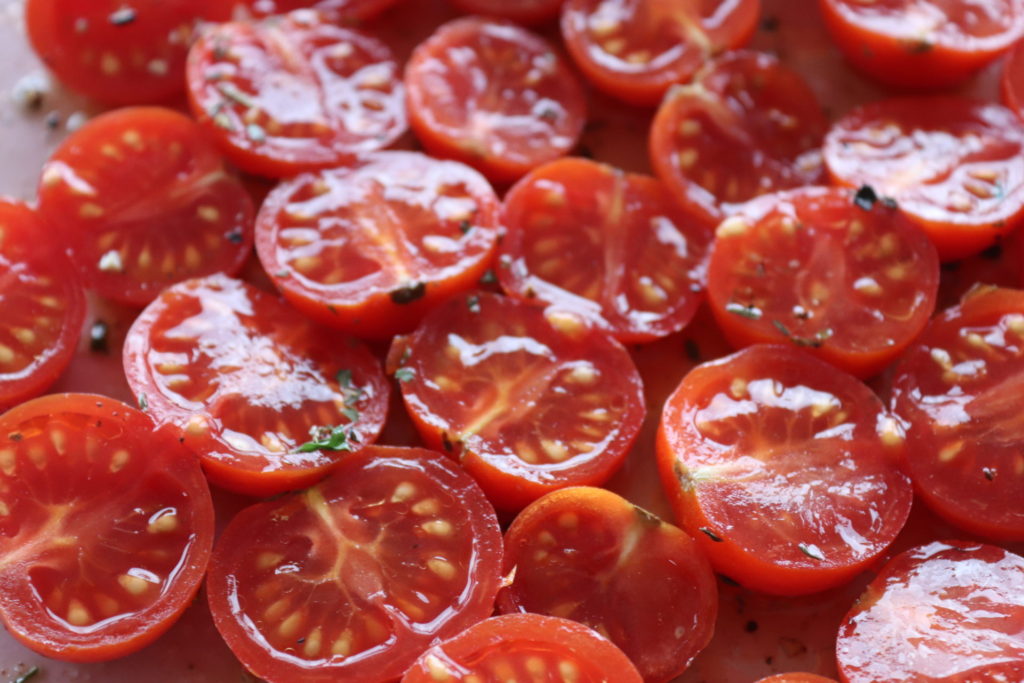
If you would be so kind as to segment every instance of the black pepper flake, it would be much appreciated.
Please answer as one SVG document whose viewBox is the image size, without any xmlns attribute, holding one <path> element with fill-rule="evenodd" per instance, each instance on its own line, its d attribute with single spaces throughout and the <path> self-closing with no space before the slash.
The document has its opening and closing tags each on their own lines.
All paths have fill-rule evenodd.
<svg viewBox="0 0 1024 683">
<path fill-rule="evenodd" d="M 443 448 L 448 452 L 453 452 L 454 448 L 447 431 L 442 431 L 441 437 L 442 443 Z"/>
<path fill-rule="evenodd" d="M 493 284 L 497 282 L 497 277 L 492 269 L 488 269 L 484 273 L 479 280 L 479 283 L 485 285 Z"/>
<path fill-rule="evenodd" d="M 400 305 L 410 304 L 424 296 L 426 292 L 426 284 L 422 282 L 419 282 L 394 290 L 390 293 L 390 297 L 393 302 Z"/>
<path fill-rule="evenodd" d="M 766 32 L 776 32 L 780 27 L 780 19 L 776 16 L 772 15 L 764 18 L 761 23 L 761 29 Z"/>
<path fill-rule="evenodd" d="M 688 338 L 684 340 L 684 349 L 688 357 L 692 362 L 697 363 L 702 362 L 702 356 L 698 345 L 696 341 Z"/>
<path fill-rule="evenodd" d="M 461 220 L 458 227 L 462 234 L 466 234 L 473 228 L 472 223 L 468 220 Z"/>
<path fill-rule="evenodd" d="M 589 146 L 584 144 L 580 144 L 577 148 L 575 154 L 580 157 L 588 159 L 594 159 L 595 157 L 593 150 Z"/>
<path fill-rule="evenodd" d="M 746 622 L 744 629 L 748 633 L 753 633 L 757 631 L 759 627 L 758 621 L 750 620 Z"/>
<path fill-rule="evenodd" d="M 741 585 L 737 581 L 725 575 L 719 575 L 719 578 L 726 584 L 734 587 L 738 587 Z"/>
<path fill-rule="evenodd" d="M 470 311 L 475 314 L 480 312 L 481 308 L 479 298 L 477 295 L 472 295 L 467 298 L 467 306 Z"/>
<path fill-rule="evenodd" d="M 23 435 L 19 432 L 9 433 L 8 437 L 10 441 L 18 442 L 23 439 Z"/>
<path fill-rule="evenodd" d="M 874 188 L 869 185 L 862 185 L 856 192 L 854 196 L 854 204 L 859 208 L 866 211 L 871 211 L 879 198 Z"/>
<path fill-rule="evenodd" d="M 982 472 L 985 478 L 989 481 L 993 481 L 995 478 L 997 473 L 995 469 L 987 467 L 982 468 Z"/>
<path fill-rule="evenodd" d="M 49 112 L 44 119 L 44 123 L 47 129 L 54 132 L 60 126 L 61 120 L 60 113 L 55 110 Z"/>
<path fill-rule="evenodd" d="M 988 260 L 998 260 L 1002 257 L 1003 249 L 1000 243 L 996 243 L 980 252 L 981 257 Z"/>
<path fill-rule="evenodd" d="M 89 347 L 92 352 L 105 353 L 109 353 L 109 326 L 104 320 L 96 320 L 91 326 L 89 332 Z"/>
<path fill-rule="evenodd" d="M 243 235 L 241 231 L 233 231 L 226 234 L 225 236 L 228 241 L 235 244 L 240 244 L 243 240 Z"/>
<path fill-rule="evenodd" d="M 132 8 L 128 7 L 124 7 L 108 15 L 110 23 L 116 26 L 123 26 L 133 23 L 137 17 L 136 11 Z"/>
<path fill-rule="evenodd" d="M 907 50 L 912 54 L 923 54 L 929 52 L 934 49 L 935 45 L 931 42 L 926 40 L 920 40 L 912 42 L 908 45 Z"/>
</svg>

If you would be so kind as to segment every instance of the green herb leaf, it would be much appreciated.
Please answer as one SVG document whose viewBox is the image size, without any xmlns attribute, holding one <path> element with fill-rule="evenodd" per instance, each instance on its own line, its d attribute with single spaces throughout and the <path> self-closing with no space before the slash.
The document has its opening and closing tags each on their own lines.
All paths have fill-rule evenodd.
<svg viewBox="0 0 1024 683">
<path fill-rule="evenodd" d="M 13 680 L 12 683 L 25 683 L 40 673 L 40 670 L 38 666 L 33 666 L 23 674 Z"/>
<path fill-rule="evenodd" d="M 698 530 L 703 533 L 707 536 L 714 542 L 719 543 L 724 542 L 724 539 L 715 533 L 708 527 L 704 526 L 699 528 Z"/>
<path fill-rule="evenodd" d="M 330 427 L 320 426 L 311 428 L 310 432 L 311 440 L 297 447 L 295 452 L 304 453 L 320 450 L 343 451 L 354 451 L 359 440 L 351 424 Z"/>
<path fill-rule="evenodd" d="M 480 304 L 479 297 L 475 295 L 472 295 L 467 298 L 467 305 L 471 313 L 479 313 L 481 309 Z"/>
<path fill-rule="evenodd" d="M 411 380 L 415 377 L 415 372 L 411 368 L 401 367 L 394 372 L 394 378 L 400 382 L 405 382 Z"/>
<path fill-rule="evenodd" d="M 737 303 L 731 302 L 726 305 L 725 310 L 733 314 L 752 320 L 760 320 L 762 316 L 761 310 L 751 305 L 744 305 Z"/>
<path fill-rule="evenodd" d="M 352 372 L 348 369 L 342 369 L 337 372 L 336 378 L 339 385 L 340 386 L 345 389 L 352 389 Z"/>
<path fill-rule="evenodd" d="M 459 224 L 459 229 L 462 234 L 466 234 L 473 228 L 472 223 L 468 220 L 462 220 Z"/>
<path fill-rule="evenodd" d="M 141 411 L 145 412 L 148 408 L 148 401 L 147 397 L 145 393 L 141 393 L 138 398 L 138 406 Z"/>
</svg>

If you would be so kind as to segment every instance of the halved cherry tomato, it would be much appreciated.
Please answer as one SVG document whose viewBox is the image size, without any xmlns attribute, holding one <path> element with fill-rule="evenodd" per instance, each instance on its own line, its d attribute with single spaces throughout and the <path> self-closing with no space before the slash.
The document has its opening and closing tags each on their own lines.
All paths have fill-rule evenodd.
<svg viewBox="0 0 1024 683">
<path fill-rule="evenodd" d="M 739 204 L 761 194 L 820 182 L 825 174 L 819 150 L 827 125 L 817 98 L 800 76 L 769 55 L 751 52 L 733 52 L 716 59 L 699 72 L 691 85 L 674 87 L 663 101 L 650 128 L 649 151 L 651 164 L 678 202 L 714 223 L 723 219 Z"/>
<path fill-rule="evenodd" d="M 506 0 L 450 0 L 451 4 L 465 12 L 507 19 L 522 24 L 530 25 L 542 23 L 557 17 L 564 0 L 517 0 L 513 3 Z"/>
<path fill-rule="evenodd" d="M 914 89 L 945 87 L 964 81 L 1010 48 L 1024 33 L 1024 3 L 1017 0 L 873 0 L 819 0 L 820 9 L 831 37 L 851 64 L 880 83 Z"/>
<path fill-rule="evenodd" d="M 905 683 L 909 681 L 987 682 L 1024 681 L 1024 558 L 998 547 L 961 541 L 934 542 L 907 550 L 889 562 L 842 621 L 838 637 L 837 656 L 840 673 L 846 683 Z"/>
<path fill-rule="evenodd" d="M 586 118 L 584 95 L 577 78 L 547 42 L 527 30 L 507 22 L 467 16 L 443 25 L 415 50 L 407 66 L 405 78 L 411 127 L 428 151 L 436 155 L 461 160 L 498 182 L 513 182 L 533 168 L 566 154 L 576 145 Z"/>
<path fill-rule="evenodd" d="M 687 81 L 713 55 L 726 49 L 734 49 L 746 43 L 755 31 L 760 11 L 760 0 L 566 0 L 562 10 L 561 29 L 569 53 L 586 76 L 596 87 L 632 104 L 651 106 L 656 105 L 671 85 Z"/>
<path fill-rule="evenodd" d="M 240 22 L 222 24 L 201 36 L 190 52 L 187 69 L 188 91 L 191 107 L 198 121 L 214 135 L 226 155 L 243 170 L 258 175 L 285 177 L 306 171 L 350 163 L 359 154 L 381 149 L 397 139 L 405 130 L 404 90 L 398 78 L 398 65 L 389 48 L 375 37 L 333 24 L 312 10 L 297 10 L 281 17 L 273 17 L 260 23 Z"/>
<path fill-rule="evenodd" d="M 835 123 L 825 139 L 824 154 L 829 173 L 837 183 L 851 187 L 870 186 L 881 196 L 893 197 L 903 211 L 926 231 L 945 262 L 979 252 L 1013 229 L 1024 215 L 1024 124 L 1011 112 L 1000 105 L 949 96 L 892 99 L 865 105 L 852 111 Z"/>
<path fill-rule="evenodd" d="M 603 331 L 588 324 L 577 314 L 551 308 L 543 309 L 497 295 L 482 293 L 454 298 L 433 312 L 410 337 L 396 339 L 387 363 L 399 379 L 405 404 L 422 438 L 430 446 L 453 455 L 471 473 L 499 509 L 517 510 L 550 491 L 574 485 L 601 485 L 621 463 L 639 431 L 645 411 L 641 379 L 627 351 Z"/>
<path fill-rule="evenodd" d="M 938 258 L 929 240 L 898 211 L 879 200 L 869 190 L 856 194 L 841 188 L 804 188 L 766 196 L 750 202 L 718 227 L 708 269 L 708 294 L 715 318 L 733 345 L 788 341 L 859 377 L 870 377 L 882 370 L 906 348 L 923 328 L 934 309 L 939 276 Z"/>
<path fill-rule="evenodd" d="M 815 674 L 802 672 L 789 672 L 770 676 L 759 680 L 755 683 L 837 683 L 834 679 L 829 678 Z"/>
<path fill-rule="evenodd" d="M 689 373 L 667 402 L 658 431 L 657 454 L 661 477 L 679 521 L 706 551 L 716 569 L 752 589 L 783 595 L 808 594 L 847 582 L 884 552 L 906 522 L 913 498 L 910 479 L 896 468 L 906 446 L 899 424 L 866 385 L 798 349 L 787 346 L 756 345 L 727 357 L 701 365 Z"/>
<path fill-rule="evenodd" d="M 363 21 L 374 17 L 396 4 L 399 0 L 242 0 L 256 16 L 267 16 L 286 13 L 295 10 L 306 8 L 312 8 L 336 21 Z"/>
<path fill-rule="evenodd" d="M 216 626 L 240 661 L 256 675 L 271 681 L 381 683 L 398 679 L 432 642 L 455 635 L 491 614 L 500 579 L 501 538 L 495 512 L 476 483 L 452 462 L 429 450 L 370 447 L 346 457 L 330 477 L 310 489 L 249 507 L 234 518 L 219 540 L 209 569 L 209 599 Z"/>
<path fill-rule="evenodd" d="M 502 612 L 530 612 L 573 619 L 595 629 L 622 649 L 648 683 L 662 683 L 683 672 L 712 638 L 718 599 L 714 575 L 701 550 L 688 535 L 615 494 L 598 488 L 572 487 L 547 494 L 522 510 L 509 528 L 505 538 L 505 569 L 514 581 L 498 595 Z"/>
<path fill-rule="evenodd" d="M 521 299 L 553 303 L 582 312 L 626 343 L 649 341 L 682 329 L 690 322 L 702 298 L 710 225 L 676 207 L 661 183 L 650 177 L 626 173 L 607 165 L 581 159 L 564 159 L 547 164 L 527 175 L 505 197 L 504 220 L 508 232 L 502 242 L 497 273 L 504 290 Z"/>
<path fill-rule="evenodd" d="M 193 277 L 239 270 L 252 247 L 253 202 L 238 179 L 226 170 L 222 158 L 199 126 L 182 114 L 163 108 L 127 108 L 103 114 L 68 136 L 43 168 L 38 189 L 40 214 L 51 223 L 71 249 L 73 257 L 87 284 L 104 296 L 123 303 L 145 306 L 166 286 Z"/>
<path fill-rule="evenodd" d="M 142 413 L 110 398 L 81 394 L 57 394 L 27 402 L 0 416 L 0 614 L 9 632 L 28 647 L 49 657 L 74 661 L 111 660 L 144 647 L 169 628 L 194 597 L 205 571 L 213 540 L 213 509 L 208 487 L 196 460 L 172 438 L 155 432 L 152 422 Z"/>
<path fill-rule="evenodd" d="M 27 0 L 25 7 L 26 29 L 34 50 L 62 82 L 70 88 L 108 104 L 117 105 L 159 103 L 183 93 L 186 56 L 199 23 L 204 20 L 221 21 L 230 18 L 233 2 L 226 0 L 133 0 L 129 3 L 122 0 Z"/>
<path fill-rule="evenodd" d="M 644 680 L 626 656 L 610 642 L 585 626 L 571 620 L 535 614 L 518 614 L 494 617 L 481 622 L 452 638 L 430 648 L 402 679 L 402 683 L 514 683 L 520 681 L 554 681 L 578 683 L 640 683 Z"/>
<path fill-rule="evenodd" d="M 425 313 L 450 296 L 473 287 L 490 266 L 497 245 L 500 205 L 491 187 L 479 173 L 457 162 L 436 160 L 418 153 L 384 152 L 369 156 L 355 169 L 342 168 L 303 175 L 281 184 L 266 200 L 257 219 L 257 250 L 263 266 L 281 291 L 293 304 L 315 320 L 365 338 L 387 338 L 396 333 L 410 331 Z"/>
<path fill-rule="evenodd" d="M 363 345 L 335 331 L 319 327 L 268 293 L 227 277 L 215 276 L 182 283 L 168 289 L 135 320 L 124 345 L 124 363 L 129 385 L 159 425 L 170 424 L 185 445 L 199 455 L 210 481 L 226 488 L 252 495 L 268 495 L 313 484 L 354 450 L 374 441 L 384 425 L 390 388 L 377 361 Z"/>
<path fill-rule="evenodd" d="M 39 240 L 47 229 L 34 212 L 22 204 L 0 200 L 0 302 L 3 312 L 0 324 L 0 411 L 41 393 L 63 372 L 71 361 L 82 329 L 85 315 L 85 299 L 80 281 L 66 255 L 57 246 Z"/>
<path fill-rule="evenodd" d="M 894 371 L 892 407 L 908 424 L 907 466 L 919 495 L 934 511 L 960 528 L 994 539 L 1024 541 L 1024 429 L 1019 402 L 1024 381 L 1024 291 L 980 287 L 968 293 L 960 304 L 938 315 Z"/>
</svg>

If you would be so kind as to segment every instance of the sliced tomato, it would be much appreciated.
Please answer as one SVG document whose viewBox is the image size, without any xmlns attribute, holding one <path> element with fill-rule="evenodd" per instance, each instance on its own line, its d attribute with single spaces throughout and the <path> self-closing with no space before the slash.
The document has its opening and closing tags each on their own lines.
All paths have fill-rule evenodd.
<svg viewBox="0 0 1024 683">
<path fill-rule="evenodd" d="M 589 626 L 621 648 L 648 683 L 664 682 L 683 672 L 712 638 L 718 601 L 715 578 L 702 552 L 689 536 L 614 493 L 597 488 L 572 487 L 547 494 L 522 510 L 509 528 L 505 538 L 505 569 L 514 580 L 499 595 L 499 604 L 503 612 L 529 612 L 568 618 Z"/>
<path fill-rule="evenodd" d="M 833 125 L 825 140 L 824 154 L 829 173 L 837 183 L 851 187 L 870 186 L 879 194 L 893 198 L 903 211 L 925 230 L 945 262 L 979 252 L 1013 229 L 1024 215 L 1024 124 L 1011 112 L 1000 105 L 949 96 L 889 99 L 856 108 Z"/>
<path fill-rule="evenodd" d="M 255 674 L 270 681 L 381 683 L 398 679 L 431 643 L 454 635 L 491 614 L 500 579 L 501 538 L 495 512 L 473 480 L 447 459 L 425 450 L 371 447 L 345 458 L 331 477 L 310 489 L 252 506 L 235 517 L 220 538 L 210 566 L 208 591 L 215 624 L 239 660 Z"/>
<path fill-rule="evenodd" d="M 67 243 L 87 285 L 114 301 L 135 305 L 146 305 L 166 286 L 185 279 L 220 272 L 233 273 L 240 269 L 253 244 L 253 202 L 239 180 L 227 171 L 218 152 L 199 127 L 184 115 L 163 108 L 129 108 L 104 113 L 67 137 L 43 168 L 38 189 L 39 211 Z"/>
<path fill-rule="evenodd" d="M 447 641 L 431 647 L 416 663 L 402 679 L 402 683 L 455 683 L 459 681 L 478 683 L 530 681 L 559 681 L 577 683 L 639 683 L 644 680 L 626 656 L 610 642 L 585 626 L 570 620 L 534 614 L 519 614 L 494 617 L 479 623 Z"/>
<path fill-rule="evenodd" d="M 656 106 L 671 85 L 687 81 L 713 54 L 745 44 L 755 32 L 760 12 L 760 0 L 565 0 L 561 18 L 561 29 L 568 51 L 586 77 L 598 88 L 629 103 L 646 106 Z"/>
<path fill-rule="evenodd" d="M 935 305 L 940 270 L 935 250 L 921 231 L 867 187 L 855 194 L 842 188 L 804 188 L 766 196 L 750 202 L 718 227 L 709 263 L 708 290 L 713 314 L 728 338 L 736 347 L 759 342 L 790 342 L 859 377 L 870 377 L 881 371 L 904 350 L 924 327 Z"/>
<path fill-rule="evenodd" d="M 198 454 L 211 481 L 226 488 L 252 495 L 268 495 L 306 486 L 321 478 L 350 452 L 374 441 L 383 427 L 390 389 L 378 362 L 363 345 L 337 332 L 320 327 L 270 295 L 244 283 L 218 275 L 170 287 L 135 320 L 124 345 L 124 367 L 131 389 L 158 423 L 171 426 L 184 444 Z"/>
<path fill-rule="evenodd" d="M 457 162 L 441 161 L 416 153 L 384 152 L 369 156 L 355 169 L 342 168 L 302 175 L 280 185 L 266 200 L 257 219 L 257 249 L 261 262 L 277 286 L 293 304 L 314 319 L 364 338 L 383 338 L 413 329 L 422 316 L 444 299 L 473 287 L 490 265 L 497 247 L 500 205 L 490 185 L 479 173 Z"/>
<path fill-rule="evenodd" d="M 295 10 L 306 8 L 312 8 L 336 21 L 348 22 L 368 20 L 374 17 L 396 4 L 399 0 L 242 0 L 256 16 L 268 16 L 286 13 Z"/>
<path fill-rule="evenodd" d="M 684 328 L 691 320 L 702 298 L 707 250 L 710 238 L 709 224 L 676 207 L 663 186 L 651 177 L 625 173 L 608 165 L 581 159 L 564 159 L 542 166 L 521 180 L 505 196 L 504 217 L 507 233 L 500 248 L 498 278 L 506 292 L 518 298 L 552 303 L 578 311 L 596 321 L 625 343 L 650 341 Z"/>
<path fill-rule="evenodd" d="M 506 0 L 450 0 L 451 4 L 467 13 L 483 15 L 511 20 L 521 24 L 529 25 L 542 23 L 556 18 L 564 0 L 517 0 L 511 3 Z"/>
<path fill-rule="evenodd" d="M 299 10 L 260 22 L 224 23 L 205 33 L 190 51 L 187 70 L 189 101 L 197 120 L 214 136 L 227 156 L 242 169 L 259 176 L 286 177 L 306 171 L 351 163 L 357 155 L 386 147 L 405 131 L 404 90 L 398 76 L 398 64 L 387 45 L 364 33 L 334 24 L 313 10 Z"/>
<path fill-rule="evenodd" d="M 798 349 L 787 346 L 756 345 L 725 358 L 707 363 L 691 371 L 666 403 L 657 435 L 657 456 L 662 480 L 679 521 L 706 551 L 715 568 L 749 588 L 780 595 L 808 594 L 845 583 L 882 554 L 895 538 L 908 517 L 913 497 L 910 479 L 896 468 L 907 447 L 899 424 L 866 385 Z"/>
<path fill-rule="evenodd" d="M 540 37 L 511 23 L 478 17 L 464 17 L 443 25 L 415 50 L 406 68 L 405 80 L 411 126 L 427 150 L 438 156 L 457 159 L 474 167 L 497 182 L 513 182 L 533 168 L 568 153 L 577 143 L 586 119 L 584 95 L 577 78 L 549 44 Z"/>
<path fill-rule="evenodd" d="M 605 333 L 573 313 L 552 308 L 546 310 L 493 294 L 481 293 L 457 297 L 434 311 L 410 337 L 396 340 L 389 357 L 389 369 L 395 369 L 409 413 L 426 444 L 455 456 L 500 509 L 517 510 L 549 491 L 574 485 L 600 485 L 618 468 L 640 429 L 645 410 L 641 379 L 627 351 Z"/>
<path fill-rule="evenodd" d="M 811 673 L 801 672 L 788 672 L 760 679 L 755 683 L 835 683 L 837 682 L 833 679 Z"/>
<path fill-rule="evenodd" d="M 1024 620 L 1024 558 L 998 547 L 961 541 L 932 542 L 908 550 L 889 562 L 845 617 L 838 633 L 837 656 L 840 673 L 846 683 L 903 683 L 909 681 L 1024 681 L 1024 636 L 1020 627 Z"/>
<path fill-rule="evenodd" d="M 44 392 L 70 364 L 81 332 L 85 315 L 85 299 L 81 283 L 65 253 L 56 246 L 38 239 L 48 229 L 33 211 L 21 204 L 0 200 L 0 303 L 3 313 L 0 329 L 0 411 Z"/>
<path fill-rule="evenodd" d="M 48 657 L 80 662 L 114 659 L 144 647 L 169 628 L 194 597 L 206 568 L 213 540 L 213 510 L 209 490 L 196 460 L 172 438 L 154 432 L 153 423 L 143 413 L 112 399 L 86 394 L 57 394 L 24 403 L 0 417 L 0 614 L 9 632 L 23 644 Z"/>
<path fill-rule="evenodd" d="M 728 53 L 705 66 L 690 85 L 674 87 L 662 102 L 650 129 L 649 150 L 651 166 L 681 204 L 711 222 L 720 222 L 741 203 L 761 194 L 821 182 L 824 174 L 820 147 L 827 125 L 818 100 L 801 76 L 767 54 L 740 51 Z"/>
<path fill-rule="evenodd" d="M 913 89 L 947 87 L 964 81 L 1010 48 L 1024 33 L 1024 4 L 1019 0 L 940 0 L 818 0 L 827 29 L 847 60 L 858 69 L 881 83 Z"/>
</svg>

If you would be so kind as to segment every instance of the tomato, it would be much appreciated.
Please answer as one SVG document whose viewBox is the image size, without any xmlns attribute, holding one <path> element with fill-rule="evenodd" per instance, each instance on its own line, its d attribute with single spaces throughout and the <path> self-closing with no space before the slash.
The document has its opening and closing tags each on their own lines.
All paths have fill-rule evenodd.
<svg viewBox="0 0 1024 683">
<path fill-rule="evenodd" d="M 666 681 L 683 672 L 712 636 L 717 608 L 717 588 L 712 570 L 698 547 L 689 536 L 614 493 L 597 488 L 573 487 L 549 493 L 525 508 L 514 520 L 505 537 L 505 568 L 514 581 L 498 595 L 502 612 L 529 612 L 569 618 L 593 628 L 621 648 L 636 666 L 645 681 L 653 683 Z"/>
<path fill-rule="evenodd" d="M 356 169 L 337 169 L 302 175 L 280 185 L 266 200 L 257 219 L 257 250 L 262 264 L 282 293 L 299 309 L 320 322 L 366 338 L 386 338 L 412 329 L 425 313 L 454 294 L 472 288 L 489 267 L 497 247 L 500 204 L 488 182 L 475 171 L 457 162 L 441 161 L 409 152 L 385 152 L 370 156 Z"/>
<path fill-rule="evenodd" d="M 1002 103 L 1019 117 L 1024 117 L 1024 43 L 1019 42 L 1010 52 L 1003 64 L 1000 82 L 1000 94 Z"/>
<path fill-rule="evenodd" d="M 941 260 L 953 260 L 979 252 L 1010 231 L 1024 215 L 1024 126 L 1010 111 L 998 105 L 948 96 L 921 98 L 897 98 L 865 105 L 852 111 L 835 123 L 825 139 L 824 156 L 829 172 L 837 183 L 852 187 L 871 185 L 878 194 L 896 199 L 901 209 L 925 230 L 938 249 Z"/>
<path fill-rule="evenodd" d="M 219 154 L 197 125 L 182 114 L 162 108 L 130 108 L 104 113 L 67 137 L 43 168 L 38 189 L 40 214 L 53 225 L 70 248 L 87 286 L 118 302 L 141 306 L 152 300 L 166 286 L 185 279 L 220 272 L 236 273 L 252 248 L 253 204 L 239 180 L 227 171 Z"/>
<path fill-rule="evenodd" d="M 561 18 L 561 29 L 568 51 L 586 77 L 598 88 L 631 104 L 655 106 L 672 84 L 688 81 L 709 57 L 726 49 L 733 49 L 747 43 L 756 28 L 760 10 L 760 0 L 565 0 Z"/>
<path fill-rule="evenodd" d="M 674 87 L 662 102 L 649 131 L 650 163 L 679 203 L 711 222 L 720 222 L 743 202 L 761 194 L 819 182 L 824 174 L 819 146 L 828 126 L 815 96 L 800 76 L 769 55 L 751 52 L 732 52 L 721 56 L 704 67 L 691 85 Z"/>
<path fill-rule="evenodd" d="M 173 98 L 182 92 L 187 52 L 200 22 L 204 20 L 221 21 L 230 17 L 232 4 L 229 0 L 134 0 L 129 4 L 119 0 L 27 0 L 25 7 L 26 29 L 33 48 L 51 71 L 69 88 L 110 105 L 156 103 Z"/>
<path fill-rule="evenodd" d="M 806 594 L 843 584 L 872 563 L 896 537 L 910 513 L 912 490 L 909 478 L 896 468 L 906 448 L 901 428 L 867 386 L 805 352 L 788 346 L 756 345 L 725 358 L 703 364 L 689 373 L 666 403 L 658 431 L 657 456 L 662 480 L 679 521 L 706 551 L 716 570 L 755 590 L 782 595 Z"/>
<path fill-rule="evenodd" d="M 518 614 L 494 617 L 479 623 L 447 641 L 431 647 L 402 679 L 402 683 L 504 683 L 522 681 L 570 681 L 574 683 L 640 683 L 644 680 L 626 656 L 611 643 L 588 628 L 570 620 L 533 614 Z"/>
<path fill-rule="evenodd" d="M 352 22 L 370 19 L 396 4 L 399 0 L 242 0 L 256 16 L 267 16 L 284 13 L 304 8 L 312 8 L 336 20 Z"/>
<path fill-rule="evenodd" d="M 477 17 L 464 17 L 443 25 L 415 50 L 407 66 L 405 78 L 411 127 L 428 151 L 437 156 L 456 159 L 473 166 L 497 182 L 513 182 L 533 168 L 566 154 L 578 142 L 586 117 L 584 97 L 579 81 L 549 44 L 541 38 L 511 23 Z"/>
<path fill-rule="evenodd" d="M 344 458 L 332 476 L 312 488 L 252 506 L 235 517 L 220 538 L 210 566 L 208 588 L 215 624 L 235 654 L 255 674 L 270 681 L 375 683 L 396 680 L 432 642 L 454 635 L 490 615 L 500 580 L 501 538 L 495 512 L 473 480 L 447 459 L 425 450 L 370 447 Z"/>
<path fill-rule="evenodd" d="M 816 674 L 800 672 L 792 672 L 774 675 L 761 679 L 755 683 L 837 683 L 834 679 L 824 677 Z"/>
<path fill-rule="evenodd" d="M 939 309 L 957 305 L 965 294 L 979 284 L 1014 288 L 1024 286 L 1024 270 L 1021 266 L 1024 262 L 1024 232 L 1015 229 L 1004 239 L 974 256 L 955 262 L 942 264 L 939 292 L 937 302 Z"/>
<path fill-rule="evenodd" d="M 85 300 L 81 284 L 67 257 L 61 250 L 39 240 L 38 236 L 47 229 L 33 211 L 21 204 L 0 200 L 0 307 L 3 311 L 3 322 L 0 326 L 0 411 L 43 392 L 70 364 L 81 332 L 85 315 Z"/>
<path fill-rule="evenodd" d="M 545 22 L 557 17 L 564 0 L 521 0 L 511 3 L 506 0 L 450 0 L 451 4 L 468 13 L 484 15 L 507 19 L 523 24 L 537 24 Z"/>
<path fill-rule="evenodd" d="M 1019 0 L 888 0 L 865 2 L 861 0 L 818 0 L 829 33 L 848 61 L 859 70 L 881 83 L 913 89 L 946 87 L 960 83 L 997 58 L 1024 35 L 1024 4 Z"/>
<path fill-rule="evenodd" d="M 396 367 L 405 405 L 423 440 L 431 447 L 452 454 L 477 481 L 499 509 L 518 510 L 547 492 L 573 485 L 601 485 L 621 463 L 640 428 L 645 411 L 641 379 L 627 351 L 604 332 L 585 323 L 578 315 L 552 307 L 546 310 L 493 294 L 482 293 L 457 297 L 434 311 L 410 337 L 396 340 L 389 357 L 389 369 Z"/>
<path fill-rule="evenodd" d="M 1024 636 L 1021 629 L 1024 617 L 1024 559 L 999 547 L 960 541 L 934 542 L 910 549 L 889 562 L 842 621 L 837 642 L 837 657 L 841 676 L 846 683 L 902 683 L 910 681 L 1015 681 L 1024 679 Z"/>
<path fill-rule="evenodd" d="M 191 601 L 205 572 L 213 540 L 213 511 L 209 490 L 196 461 L 172 439 L 154 432 L 152 423 L 143 413 L 106 397 L 82 394 L 58 394 L 36 399 L 0 415 L 0 614 L 9 632 L 25 645 L 46 656 L 74 661 L 95 661 L 116 658 L 144 647 L 166 631 Z"/>
<path fill-rule="evenodd" d="M 766 196 L 750 202 L 718 227 L 709 262 L 708 291 L 714 316 L 733 345 L 788 341 L 859 377 L 870 377 L 883 369 L 904 350 L 924 327 L 935 305 L 940 270 L 934 247 L 900 212 L 878 200 L 869 187 L 855 194 L 841 188 L 804 188 Z"/>
<path fill-rule="evenodd" d="M 223 23 L 203 35 L 190 51 L 187 68 L 188 94 L 192 110 L 198 120 L 217 140 L 226 155 L 243 170 L 260 176 L 287 177 L 306 171 L 350 163 L 359 154 L 383 148 L 398 138 L 406 128 L 403 87 L 397 77 L 398 65 L 389 48 L 372 36 L 330 23 L 327 18 L 305 9 L 260 22 Z"/>
<path fill-rule="evenodd" d="M 373 443 L 383 426 L 388 404 L 389 386 L 377 361 L 360 343 L 314 324 L 272 296 L 249 285 L 220 275 L 179 284 L 168 289 L 135 320 L 124 345 L 124 364 L 130 387 L 158 423 L 171 425 L 184 444 L 199 455 L 210 480 L 223 487 L 252 495 L 268 495 L 312 484 L 365 443 Z"/>
</svg>

